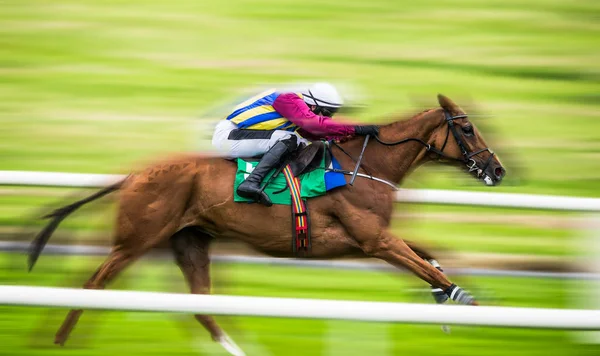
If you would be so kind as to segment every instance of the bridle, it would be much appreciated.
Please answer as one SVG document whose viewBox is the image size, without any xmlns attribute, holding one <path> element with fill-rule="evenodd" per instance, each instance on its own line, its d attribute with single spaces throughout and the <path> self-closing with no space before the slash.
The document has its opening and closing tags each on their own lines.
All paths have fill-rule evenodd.
<svg viewBox="0 0 600 356">
<path fill-rule="evenodd" d="M 469 173 L 476 172 L 477 178 L 484 178 L 487 184 L 492 179 L 484 173 L 494 157 L 495 153 L 487 147 L 470 153 L 458 132 L 455 125 L 454 120 L 460 119 L 469 117 L 465 114 L 461 114 L 453 116 L 444 108 L 444 115 L 448 128 L 444 142 L 440 150 L 419 138 L 407 138 L 393 142 L 386 142 L 382 140 L 377 136 L 374 137 L 376 141 L 385 146 L 394 146 L 410 142 L 417 142 L 425 146 L 427 152 L 431 152 L 437 155 L 437 160 L 444 158 L 449 160 L 463 162 L 466 166 Z M 358 160 L 353 157 L 334 141 L 330 141 L 346 155 L 357 163 L 353 172 L 337 169 L 326 169 L 329 171 L 341 173 L 352 176 L 351 183 L 352 186 L 354 180 L 357 176 L 380 182 L 388 185 L 395 189 L 398 189 L 395 184 L 386 180 L 372 176 L 371 174 L 366 174 L 358 173 L 364 151 L 368 143 L 369 136 L 366 136 L 364 145 Z M 450 133 L 451 131 L 462 154 L 462 159 L 451 157 L 443 152 L 447 144 Z M 473 157 L 486 151 L 490 154 L 483 167 L 479 167 Z"/>
<path fill-rule="evenodd" d="M 418 138 L 408 138 L 394 142 L 386 142 L 382 140 L 377 136 L 374 137 L 379 143 L 388 146 L 393 146 L 412 141 L 420 143 L 425 146 L 427 151 L 437 154 L 438 161 L 442 158 L 463 162 L 467 167 L 469 173 L 476 171 L 478 178 L 482 177 L 485 171 L 488 167 L 495 154 L 494 152 L 487 147 L 473 152 L 469 152 L 463 140 L 457 130 L 454 121 L 455 120 L 469 117 L 465 114 L 461 114 L 453 116 L 446 110 L 444 109 L 445 122 L 447 122 L 448 128 L 444 142 L 442 146 L 439 150 L 430 144 Z M 450 133 L 451 131 L 462 154 L 462 159 L 459 159 L 449 156 L 443 152 L 447 144 Z M 477 162 L 472 158 L 486 151 L 491 153 L 481 169 L 477 164 Z"/>
</svg>

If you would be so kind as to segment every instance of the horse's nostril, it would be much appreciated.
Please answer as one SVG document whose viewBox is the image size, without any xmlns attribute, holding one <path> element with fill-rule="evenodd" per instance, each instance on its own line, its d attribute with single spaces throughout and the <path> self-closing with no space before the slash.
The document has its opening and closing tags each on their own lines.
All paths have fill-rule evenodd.
<svg viewBox="0 0 600 356">
<path fill-rule="evenodd" d="M 504 174 L 505 174 L 505 170 L 501 167 L 497 167 L 496 169 L 495 167 L 494 173 L 497 179 L 499 179 L 503 178 Z"/>
</svg>

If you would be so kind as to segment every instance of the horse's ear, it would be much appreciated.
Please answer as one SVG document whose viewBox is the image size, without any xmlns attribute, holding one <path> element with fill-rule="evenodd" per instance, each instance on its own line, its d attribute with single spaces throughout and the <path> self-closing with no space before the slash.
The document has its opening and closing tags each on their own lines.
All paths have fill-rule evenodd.
<svg viewBox="0 0 600 356">
<path fill-rule="evenodd" d="M 457 105 L 449 98 L 441 94 L 438 94 L 438 101 L 441 107 L 450 112 L 457 112 L 459 109 L 458 105 Z"/>
</svg>

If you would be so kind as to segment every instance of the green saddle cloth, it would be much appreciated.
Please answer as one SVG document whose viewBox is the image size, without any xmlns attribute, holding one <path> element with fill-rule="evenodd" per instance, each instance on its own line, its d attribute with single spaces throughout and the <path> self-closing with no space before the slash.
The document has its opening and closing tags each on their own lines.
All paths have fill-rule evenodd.
<svg viewBox="0 0 600 356">
<path fill-rule="evenodd" d="M 301 174 L 299 178 L 301 183 L 301 198 L 308 198 L 320 196 L 326 194 L 325 174 L 325 156 L 321 162 L 319 168 L 305 174 Z M 272 180 L 264 190 L 270 198 L 274 204 L 291 205 L 291 199 L 290 192 L 282 171 L 276 178 Z M 238 187 L 247 177 L 258 163 L 258 161 L 247 161 L 237 158 L 237 170 L 234 185 L 234 202 L 252 202 L 252 200 L 241 197 L 236 192 Z M 269 181 L 274 172 L 273 169 L 267 176 L 263 182 L 264 185 Z M 273 194 L 278 191 L 282 191 L 281 193 Z"/>
</svg>

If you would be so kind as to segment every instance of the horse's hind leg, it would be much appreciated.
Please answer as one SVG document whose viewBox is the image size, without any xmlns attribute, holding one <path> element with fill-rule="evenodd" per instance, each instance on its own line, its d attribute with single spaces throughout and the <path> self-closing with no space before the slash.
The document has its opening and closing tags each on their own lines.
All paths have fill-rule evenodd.
<svg viewBox="0 0 600 356">
<path fill-rule="evenodd" d="M 171 239 L 171 245 L 178 265 L 182 271 L 188 283 L 193 294 L 210 294 L 210 290 L 211 284 L 209 266 L 210 268 L 209 246 L 213 238 L 200 230 L 193 228 L 187 228 L 175 234 Z M 211 316 L 197 314 L 195 317 L 209 332 L 212 338 L 220 344 L 232 355 L 244 355 L 244 353 L 226 334 L 217 324 Z"/>
<path fill-rule="evenodd" d="M 116 277 L 118 273 L 122 271 L 125 267 L 135 260 L 139 255 L 134 255 L 119 249 L 113 249 L 110 254 L 104 262 L 87 282 L 84 286 L 85 289 L 104 289 L 107 283 Z M 55 344 L 63 345 L 83 312 L 82 309 L 70 311 L 55 337 Z"/>
<path fill-rule="evenodd" d="M 164 228 L 160 234 L 151 234 L 150 231 L 155 230 L 161 231 L 159 224 L 141 224 L 135 225 L 143 228 L 128 229 L 117 234 L 116 244 L 113 248 L 110 254 L 104 262 L 84 286 L 85 289 L 102 289 L 129 265 L 146 252 L 157 245 L 163 240 L 163 236 L 171 236 L 173 230 Z M 55 340 L 55 344 L 63 345 L 83 312 L 83 310 L 71 310 L 56 335 Z M 139 241 L 136 236 L 143 236 L 147 237 L 146 241 Z M 118 238 L 121 236 L 128 236 L 125 238 Z"/>
<path fill-rule="evenodd" d="M 85 285 L 84 288 L 93 289 L 103 289 L 107 283 L 132 262 L 150 249 L 167 241 L 178 229 L 193 187 L 195 176 L 188 171 L 182 172 L 172 165 L 168 167 L 157 167 L 143 174 L 139 174 L 127 180 L 120 190 L 119 210 L 117 217 L 113 250 L 105 262 Z M 72 310 L 67 317 L 56 336 L 55 343 L 63 344 L 83 311 L 79 310 Z"/>
<path fill-rule="evenodd" d="M 174 222 L 166 223 L 162 219 L 158 218 L 151 221 L 142 217 L 150 215 L 146 212 L 142 210 L 139 215 L 143 218 L 137 221 L 124 212 L 133 211 L 133 209 L 126 210 L 122 208 L 118 219 L 117 226 L 118 226 L 114 245 L 109 256 L 90 279 L 85 283 L 84 288 L 89 289 L 102 289 L 130 264 L 149 250 L 168 238 L 175 230 Z M 56 335 L 54 343 L 63 345 L 83 312 L 83 310 L 71 310 Z M 153 233 L 160 230 L 159 234 Z"/>
<path fill-rule="evenodd" d="M 184 229 L 174 235 L 171 239 L 171 244 L 175 257 L 177 263 L 183 273 L 190 288 L 192 294 L 210 294 L 210 273 L 209 268 L 210 264 L 209 251 L 209 246 L 212 239 L 210 236 L 191 229 Z M 195 315 L 196 319 L 209 331 L 213 339 L 216 340 L 223 335 L 223 332 L 211 316 Z"/>
</svg>

